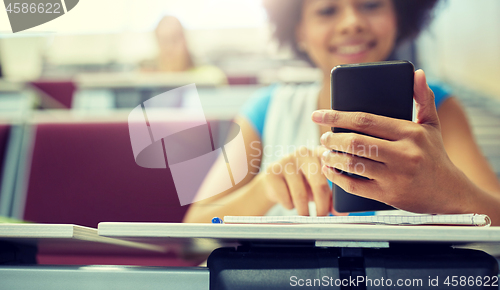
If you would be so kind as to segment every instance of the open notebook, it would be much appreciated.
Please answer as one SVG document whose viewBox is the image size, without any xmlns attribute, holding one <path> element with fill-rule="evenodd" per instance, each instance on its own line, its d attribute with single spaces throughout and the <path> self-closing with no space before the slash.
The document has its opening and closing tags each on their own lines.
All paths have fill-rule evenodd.
<svg viewBox="0 0 500 290">
<path fill-rule="evenodd" d="M 452 225 L 475 226 L 488 226 L 492 223 L 487 215 L 477 214 L 454 214 L 452 215 L 408 215 L 410 216 L 396 215 L 354 216 L 332 216 L 320 217 L 298 216 L 225 216 L 223 220 L 224 223 L 232 224 L 236 223 L 241 224 L 279 224 L 283 223 L 302 224 L 373 224 L 396 225 Z"/>
</svg>

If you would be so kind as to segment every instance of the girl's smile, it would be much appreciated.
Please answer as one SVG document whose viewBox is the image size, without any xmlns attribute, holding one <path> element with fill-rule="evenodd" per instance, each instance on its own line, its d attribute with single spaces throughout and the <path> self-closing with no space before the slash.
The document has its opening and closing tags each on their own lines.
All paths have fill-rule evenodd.
<svg viewBox="0 0 500 290">
<path fill-rule="evenodd" d="M 335 45 L 329 46 L 328 50 L 332 55 L 332 57 L 340 59 L 343 63 L 358 63 L 363 61 L 370 52 L 372 50 L 376 47 L 377 43 L 375 39 L 370 41 L 347 41 L 343 43 Z"/>
<path fill-rule="evenodd" d="M 301 19 L 296 28 L 296 38 L 299 45 L 314 63 L 324 72 L 327 79 L 332 68 L 341 64 L 382 61 L 388 57 L 394 48 L 397 35 L 397 19 L 392 0 L 304 0 Z"/>
</svg>

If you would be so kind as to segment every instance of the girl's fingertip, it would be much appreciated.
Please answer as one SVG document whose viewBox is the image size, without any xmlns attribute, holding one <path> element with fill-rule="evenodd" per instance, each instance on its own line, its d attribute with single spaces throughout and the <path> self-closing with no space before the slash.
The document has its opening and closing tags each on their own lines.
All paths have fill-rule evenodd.
<svg viewBox="0 0 500 290">
<path fill-rule="evenodd" d="M 423 78 L 423 79 L 426 83 L 426 77 L 425 72 L 421 69 L 417 70 L 416 73 L 417 73 L 422 76 L 420 77 Z"/>
<path fill-rule="evenodd" d="M 321 123 L 323 122 L 324 112 L 322 111 L 314 111 L 312 115 L 312 119 L 314 122 Z"/>
<path fill-rule="evenodd" d="M 332 133 L 328 131 L 324 133 L 323 133 L 320 139 L 321 144 L 324 144 L 326 141 L 329 135 L 332 134 Z"/>
</svg>

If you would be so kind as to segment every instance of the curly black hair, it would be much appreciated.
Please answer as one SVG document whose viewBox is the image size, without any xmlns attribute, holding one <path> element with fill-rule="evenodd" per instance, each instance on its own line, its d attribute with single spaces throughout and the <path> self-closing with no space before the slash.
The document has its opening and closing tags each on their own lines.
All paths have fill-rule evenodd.
<svg viewBox="0 0 500 290">
<path fill-rule="evenodd" d="M 296 40 L 295 29 L 301 19 L 301 12 L 304 0 L 263 0 L 263 5 L 267 12 L 269 21 L 274 25 L 274 36 L 278 41 L 281 46 L 289 46 L 298 57 L 312 63 L 305 52 L 300 51 Z M 432 17 L 432 10 L 440 0 L 392 0 L 395 8 L 398 23 L 396 45 L 401 43 L 406 40 L 416 37 L 420 32 L 430 21 Z"/>
</svg>

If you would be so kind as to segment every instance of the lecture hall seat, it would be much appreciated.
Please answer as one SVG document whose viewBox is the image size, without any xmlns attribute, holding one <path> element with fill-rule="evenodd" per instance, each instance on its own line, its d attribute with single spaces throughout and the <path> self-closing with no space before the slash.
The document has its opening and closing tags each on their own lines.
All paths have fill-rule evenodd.
<svg viewBox="0 0 500 290">
<path fill-rule="evenodd" d="M 180 222 L 187 208 L 180 206 L 173 181 L 168 169 L 148 169 L 136 165 L 133 157 L 127 123 L 51 123 L 37 124 L 31 161 L 24 218 L 31 221 L 50 223 L 72 223 L 95 228 L 101 221 L 172 222 Z"/>
<path fill-rule="evenodd" d="M 75 84 L 71 81 L 55 81 L 42 80 L 38 81 L 31 82 L 31 85 L 44 93 L 51 98 L 56 102 L 48 102 L 48 105 L 55 104 L 64 108 L 69 109 L 72 107 L 73 97 L 76 88 Z"/>
<path fill-rule="evenodd" d="M 6 158 L 5 159 L 7 152 L 6 153 L 10 131 L 11 125 L 7 123 L 0 123 L 0 189 L 1 187 L 2 181 L 1 179 L 3 176 L 4 167 Z"/>
<path fill-rule="evenodd" d="M 31 158 L 31 168 L 27 182 L 27 193 L 24 214 L 24 220 L 42 223 L 68 223 L 97 228 L 98 222 L 109 221 L 146 222 L 181 222 L 188 206 L 180 206 L 171 174 L 168 169 L 153 169 L 143 168 L 135 164 L 131 146 L 127 122 L 79 123 L 54 123 L 36 123 Z M 90 263 L 171 266 L 180 266 L 193 265 L 200 261 L 186 261 L 178 258 L 174 252 L 163 256 L 134 257 L 129 259 L 121 257 L 78 257 L 39 255 L 39 264 L 86 264 Z"/>
</svg>

